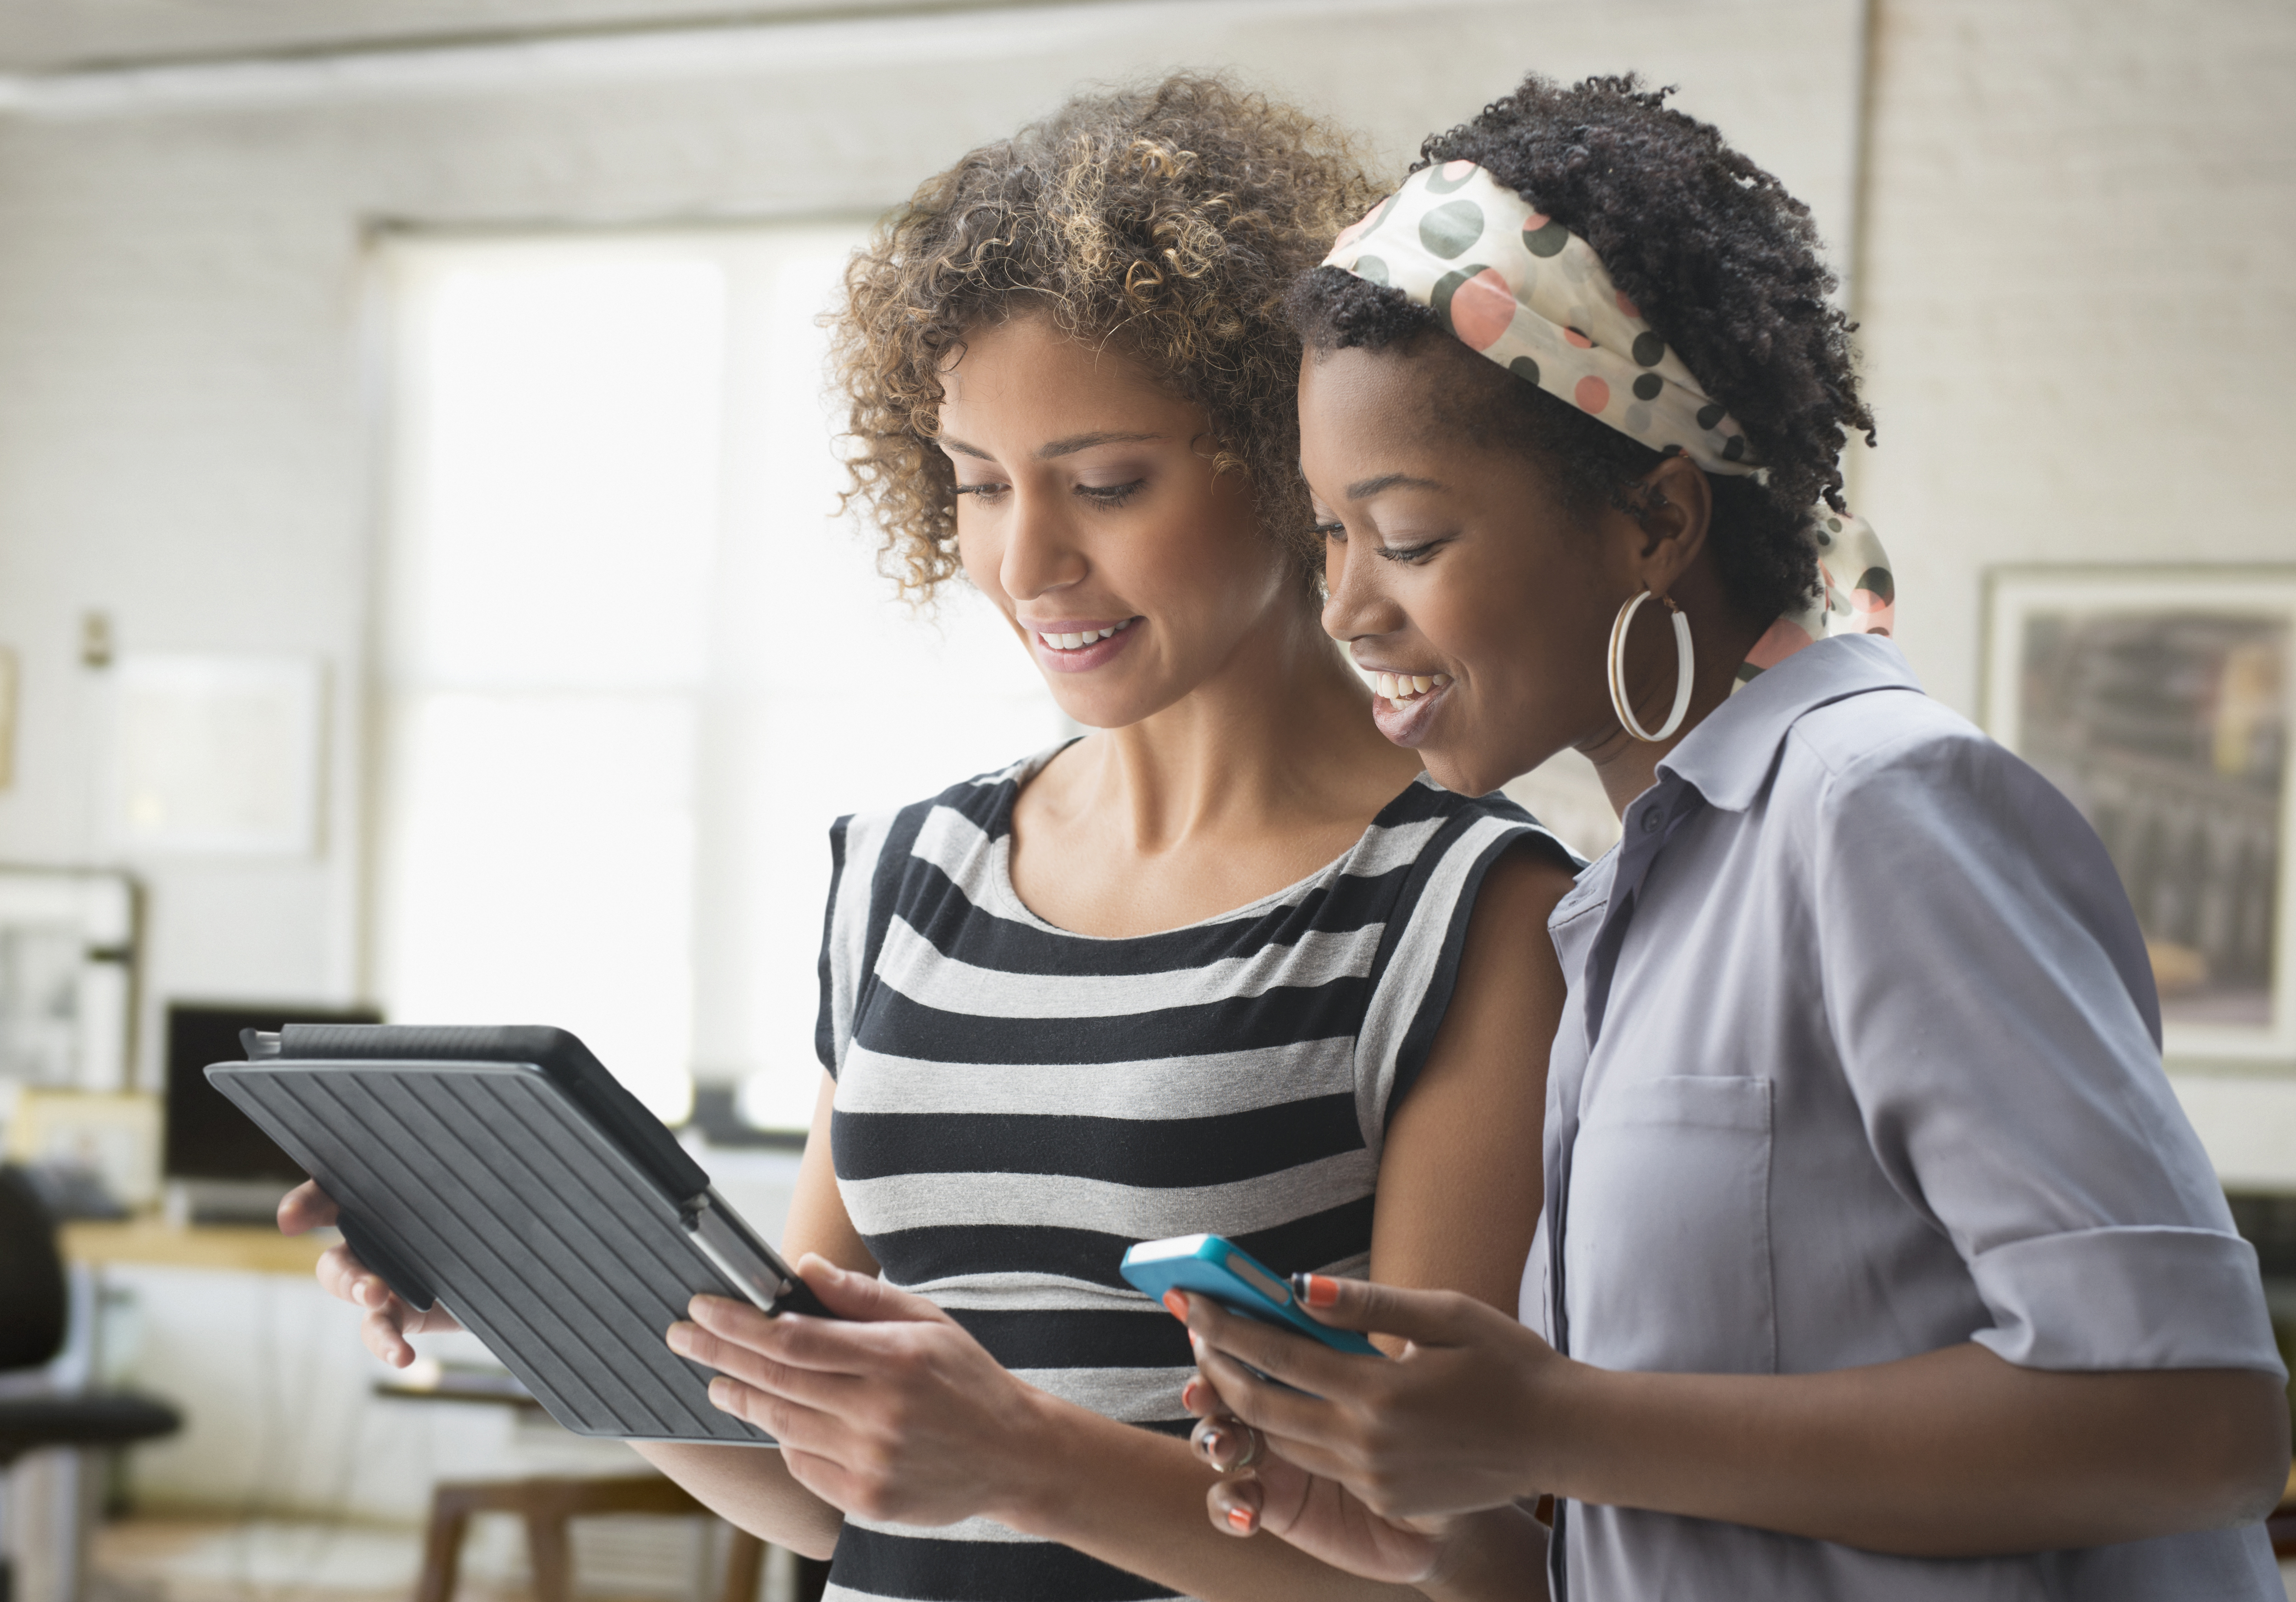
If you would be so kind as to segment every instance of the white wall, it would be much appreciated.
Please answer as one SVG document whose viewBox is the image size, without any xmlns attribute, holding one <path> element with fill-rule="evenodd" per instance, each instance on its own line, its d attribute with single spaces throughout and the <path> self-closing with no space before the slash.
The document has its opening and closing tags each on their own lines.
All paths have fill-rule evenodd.
<svg viewBox="0 0 2296 1602">
<path fill-rule="evenodd" d="M 1774 0 L 1723 9 L 1688 0 L 1449 4 L 1168 0 L 218 68 L 74 75 L 0 85 L 0 637 L 25 660 L 20 784 L 0 796 L 0 860 L 87 861 L 103 854 L 89 826 L 101 680 L 76 665 L 71 638 L 83 608 L 109 611 L 123 649 L 263 647 L 324 653 L 337 670 L 326 849 L 316 860 L 270 864 L 152 863 L 147 1006 L 170 996 L 348 999 L 369 987 L 363 859 L 371 776 L 365 685 L 370 537 L 375 523 L 376 377 L 365 344 L 363 232 L 377 221 L 478 226 L 787 217 L 888 206 L 969 145 L 1002 135 L 1078 84 L 1187 63 L 1233 68 L 1363 128 L 1382 163 L 1397 167 L 1425 131 L 1464 117 L 1532 64 L 1562 75 L 1639 65 L 1725 125 L 1810 199 L 1837 238 L 1849 218 L 1860 14 L 1853 0 Z"/>
<path fill-rule="evenodd" d="M 1909 0 L 1882 5 L 1874 108 L 1866 271 L 1858 288 L 1869 390 L 1880 415 L 1881 449 L 1856 451 L 1858 502 L 1889 544 L 1903 592 L 1901 637 L 1933 694 L 1978 716 L 1980 576 L 1987 565 L 2028 562 L 2296 562 L 2296 522 L 2277 469 L 2287 458 L 2286 374 L 2296 355 L 2296 7 L 2264 0 Z"/>
<path fill-rule="evenodd" d="M 1876 42 L 1866 268 L 1858 285 L 1869 390 L 1880 416 L 1881 449 L 1857 452 L 1853 493 L 1889 544 L 1900 585 L 1900 637 L 1931 694 L 1979 716 L 1981 584 L 1988 566 L 2027 563 L 2296 563 L 2296 518 L 2284 490 L 2286 372 L 2296 358 L 2296 9 L 2270 0 L 1911 0 L 1884 4 Z M 2180 1075 L 2178 1091 L 2227 1184 L 2296 1192 L 2296 1091 L 2283 1065 L 2258 1064 L 2259 1078 Z"/>
</svg>

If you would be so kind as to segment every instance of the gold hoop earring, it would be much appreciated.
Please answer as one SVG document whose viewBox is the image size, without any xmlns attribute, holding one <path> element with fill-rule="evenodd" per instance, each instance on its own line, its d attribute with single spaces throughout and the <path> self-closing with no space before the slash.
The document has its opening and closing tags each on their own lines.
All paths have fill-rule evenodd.
<svg viewBox="0 0 2296 1602">
<path fill-rule="evenodd" d="M 1654 733 L 1644 730 L 1636 719 L 1625 683 L 1624 653 L 1632 619 L 1641 604 L 1652 598 L 1652 592 L 1646 588 L 1626 602 L 1614 620 L 1606 661 L 1608 683 L 1614 711 L 1623 728 L 1636 741 L 1653 743 L 1662 742 L 1676 733 L 1686 715 L 1691 697 L 1694 670 L 1690 628 L 1686 617 L 1669 597 L 1660 597 L 1671 616 L 1677 655 L 1677 683 L 1670 712 L 1661 727 Z"/>
</svg>

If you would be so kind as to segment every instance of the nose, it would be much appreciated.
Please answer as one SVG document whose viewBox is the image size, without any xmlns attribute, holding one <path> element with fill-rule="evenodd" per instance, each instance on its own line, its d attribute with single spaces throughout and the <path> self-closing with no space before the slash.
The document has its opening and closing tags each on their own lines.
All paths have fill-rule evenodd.
<svg viewBox="0 0 2296 1602">
<path fill-rule="evenodd" d="M 1031 599 L 1074 584 L 1084 577 L 1089 566 L 1074 539 L 1072 524 L 1058 497 L 1031 492 L 1016 485 L 1013 491 L 1014 505 L 999 567 L 999 579 L 1005 595 L 1016 601 Z"/>
<path fill-rule="evenodd" d="M 1328 540 L 1325 548 L 1326 601 L 1321 614 L 1322 628 L 1334 639 L 1348 644 L 1395 632 L 1406 621 L 1400 608 L 1381 590 L 1374 563 L 1367 551 L 1357 556 L 1356 541 Z"/>
</svg>

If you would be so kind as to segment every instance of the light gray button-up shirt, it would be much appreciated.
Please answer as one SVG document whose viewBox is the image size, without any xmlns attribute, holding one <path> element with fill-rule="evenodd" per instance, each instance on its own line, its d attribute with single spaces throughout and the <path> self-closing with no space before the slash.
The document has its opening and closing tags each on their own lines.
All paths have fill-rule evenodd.
<svg viewBox="0 0 2296 1602">
<path fill-rule="evenodd" d="M 1893 644 L 1857 635 L 1816 643 L 1747 685 L 1660 762 L 1655 785 L 1628 808 L 1620 845 L 1587 870 L 1550 920 L 1570 990 L 1550 1065 L 1544 1214 L 1523 1287 L 1523 1318 L 1575 1359 L 1618 1370 L 1789 1375 L 1884 1362 L 1972 1340 L 2016 1364 L 2061 1371 L 2241 1367 L 2281 1374 L 2256 1264 L 2161 1069 L 2157 997 L 2139 930 L 2100 841 L 2070 804 L 2021 761 L 1922 694 Z M 2069 1602 L 2277 1602 L 2284 1595 L 2260 1526 L 2014 1558 L 1918 1560 L 1647 1510 L 1565 1504 L 1553 1561 L 1570 1602 L 2065 1599 Z"/>
</svg>

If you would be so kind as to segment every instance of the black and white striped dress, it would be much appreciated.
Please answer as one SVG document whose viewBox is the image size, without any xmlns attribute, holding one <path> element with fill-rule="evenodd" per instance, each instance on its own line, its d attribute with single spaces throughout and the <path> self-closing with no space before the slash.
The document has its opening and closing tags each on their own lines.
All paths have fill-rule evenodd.
<svg viewBox="0 0 2296 1602">
<path fill-rule="evenodd" d="M 1023 1381 L 1113 1418 L 1175 1434 L 1189 1428 L 1177 1395 L 1193 1368 L 1183 1327 L 1121 1279 L 1117 1265 L 1134 1242 L 1200 1231 L 1223 1233 L 1279 1271 L 1362 1274 L 1368 1261 L 1375 1176 L 1387 1121 L 1424 1060 L 1451 993 L 1474 895 L 1490 862 L 1526 837 L 1568 862 L 1569 853 L 1512 801 L 1456 796 L 1423 777 L 1396 797 L 1346 855 L 1292 887 L 1201 924 L 1134 939 L 1077 936 L 1042 921 L 1020 902 L 1009 875 L 1013 799 L 1051 752 L 889 815 L 849 817 L 832 830 L 836 863 L 821 962 L 820 1056 L 837 1080 L 832 1144 L 844 1205 L 890 1282 L 933 1299 Z M 956 1602 L 1101 1602 L 1170 1596 L 1164 1589 L 1055 1543 L 1029 1539 L 986 1518 L 927 1530 L 847 1519 L 828 1596 Z"/>
</svg>

